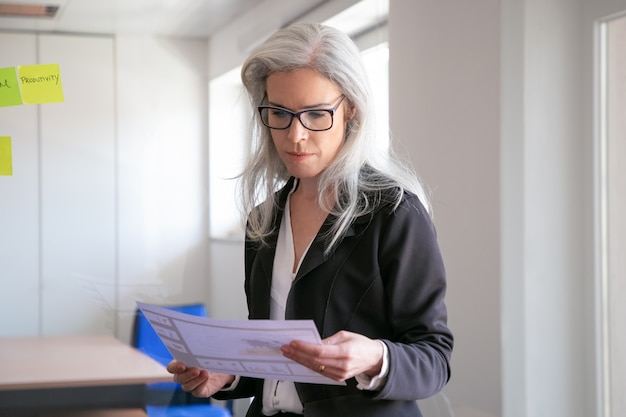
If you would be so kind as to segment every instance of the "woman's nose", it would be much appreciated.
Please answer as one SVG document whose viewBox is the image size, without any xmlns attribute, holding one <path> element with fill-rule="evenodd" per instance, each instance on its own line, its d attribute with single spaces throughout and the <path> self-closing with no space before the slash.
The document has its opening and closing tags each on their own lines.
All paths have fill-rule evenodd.
<svg viewBox="0 0 626 417">
<path fill-rule="evenodd" d="M 294 117 L 291 124 L 288 129 L 288 137 L 291 141 L 296 142 L 308 138 L 308 130 L 302 124 L 298 117 Z"/>
</svg>

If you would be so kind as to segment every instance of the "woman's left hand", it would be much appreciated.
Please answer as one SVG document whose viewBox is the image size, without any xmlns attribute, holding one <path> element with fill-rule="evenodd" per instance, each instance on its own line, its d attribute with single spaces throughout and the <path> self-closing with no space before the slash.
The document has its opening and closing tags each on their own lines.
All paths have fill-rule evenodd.
<svg viewBox="0 0 626 417">
<path fill-rule="evenodd" d="M 339 332 L 323 340 L 321 345 L 317 345 L 295 340 L 280 348 L 284 356 L 339 382 L 364 373 L 370 376 L 379 375 L 382 366 L 384 350 L 381 342 L 356 333 L 344 331 Z"/>
</svg>

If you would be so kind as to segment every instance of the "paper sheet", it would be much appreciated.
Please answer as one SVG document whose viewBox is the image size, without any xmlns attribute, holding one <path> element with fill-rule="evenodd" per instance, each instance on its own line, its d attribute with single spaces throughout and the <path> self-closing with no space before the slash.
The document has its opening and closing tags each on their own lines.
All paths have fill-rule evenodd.
<svg viewBox="0 0 626 417">
<path fill-rule="evenodd" d="M 10 176 L 13 174 L 12 163 L 12 150 L 11 137 L 5 136 L 0 136 L 0 176 Z"/>
<path fill-rule="evenodd" d="M 161 307 L 138 302 L 137 304 L 174 358 L 185 363 L 189 366 L 197 367 L 215 372 L 260 378 L 333 385 L 345 385 L 345 382 L 338 382 L 326 377 L 283 356 L 279 349 L 281 345 L 297 339 L 311 343 L 321 344 L 321 338 L 312 320 L 287 320 L 283 321 L 271 320 L 221 320 L 184 314 Z"/>
<path fill-rule="evenodd" d="M 16 72 L 14 67 L 7 68 L 0 68 L 0 107 L 9 106 L 21 105 L 22 103 Z"/>
<path fill-rule="evenodd" d="M 21 95 L 22 99 L 25 104 L 38 104 L 45 103 L 64 102 L 64 97 L 59 66 L 58 64 L 39 64 L 37 65 L 18 66 L 17 68 L 21 90 Z"/>
</svg>

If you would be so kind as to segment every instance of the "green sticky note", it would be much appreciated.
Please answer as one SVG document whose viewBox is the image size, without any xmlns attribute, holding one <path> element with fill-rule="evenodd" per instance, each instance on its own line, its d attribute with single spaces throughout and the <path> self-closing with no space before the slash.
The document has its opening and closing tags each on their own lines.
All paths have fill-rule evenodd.
<svg viewBox="0 0 626 417">
<path fill-rule="evenodd" d="M 41 65 L 18 66 L 18 77 L 20 85 L 23 102 L 27 104 L 36 104 L 58 102 L 64 101 L 59 65 L 57 64 L 39 64 Z"/>
<path fill-rule="evenodd" d="M 18 80 L 16 74 L 15 67 L 10 67 L 8 68 L 0 68 L 0 107 L 5 106 L 21 105 L 22 101 L 20 93 Z"/>
<path fill-rule="evenodd" d="M 0 136 L 0 176 L 12 176 L 12 156 L 11 139 L 10 137 Z"/>
</svg>

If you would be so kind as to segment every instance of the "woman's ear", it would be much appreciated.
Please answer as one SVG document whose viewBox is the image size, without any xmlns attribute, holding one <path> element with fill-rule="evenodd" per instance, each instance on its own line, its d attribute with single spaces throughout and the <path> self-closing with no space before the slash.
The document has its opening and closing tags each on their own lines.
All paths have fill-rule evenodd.
<svg viewBox="0 0 626 417">
<path fill-rule="evenodd" d="M 345 117 L 344 121 L 346 129 L 345 130 L 345 139 L 349 136 L 353 129 L 355 123 L 354 118 L 356 114 L 356 108 L 353 104 L 346 108 Z"/>
<path fill-rule="evenodd" d="M 346 113 L 346 121 L 349 121 L 355 116 L 356 112 L 356 108 L 354 105 L 350 104 Z"/>
</svg>

